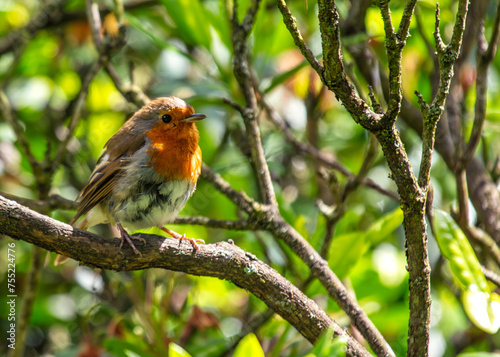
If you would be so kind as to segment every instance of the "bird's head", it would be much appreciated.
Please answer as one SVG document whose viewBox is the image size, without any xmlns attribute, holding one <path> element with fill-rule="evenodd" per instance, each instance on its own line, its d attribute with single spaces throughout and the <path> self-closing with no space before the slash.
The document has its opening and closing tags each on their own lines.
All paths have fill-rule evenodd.
<svg viewBox="0 0 500 357">
<path fill-rule="evenodd" d="M 155 135 L 165 135 L 169 137 L 174 136 L 181 137 L 191 135 L 197 136 L 198 131 L 193 123 L 207 117 L 203 114 L 197 114 L 191 106 L 187 104 L 181 99 L 172 96 L 170 97 L 161 97 L 152 101 L 139 110 L 132 119 L 136 121 L 135 127 L 139 130 L 144 130 L 148 136 Z"/>
</svg>

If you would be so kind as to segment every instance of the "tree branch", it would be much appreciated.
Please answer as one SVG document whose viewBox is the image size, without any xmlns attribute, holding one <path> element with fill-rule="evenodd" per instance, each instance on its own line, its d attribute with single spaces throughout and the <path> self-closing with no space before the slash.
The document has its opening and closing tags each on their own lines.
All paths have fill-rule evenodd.
<svg viewBox="0 0 500 357">
<path fill-rule="evenodd" d="M 275 214 L 274 210 L 268 206 L 254 201 L 242 192 L 237 192 L 221 177 L 204 164 L 202 170 L 202 175 L 212 183 L 214 187 L 231 199 L 237 206 L 249 215 L 249 220 L 257 225 L 261 229 L 271 232 L 275 237 L 283 240 L 308 266 L 312 273 L 322 284 L 327 290 L 330 296 L 338 303 L 340 307 L 351 319 L 354 324 L 369 343 L 370 347 L 380 356 L 394 356 L 393 352 L 383 337 L 363 310 L 349 294 L 346 288 L 317 251 L 291 226 L 279 215 Z"/>
<path fill-rule="evenodd" d="M 86 100 L 90 84 L 101 68 L 103 64 L 108 59 L 100 57 L 93 65 L 87 73 L 83 81 L 82 86 L 77 99 L 67 130 L 66 135 L 64 139 L 57 148 L 54 158 L 51 163 L 51 172 L 55 172 L 64 156 L 66 155 L 66 150 L 70 140 L 73 138 L 73 134 L 81 117 L 82 110 Z"/>
<path fill-rule="evenodd" d="M 350 179 L 354 179 L 356 176 L 341 164 L 330 157 L 323 154 L 317 149 L 311 145 L 301 142 L 294 137 L 284 120 L 279 115 L 267 102 L 264 98 L 263 94 L 261 92 L 261 98 L 260 103 L 261 105 L 267 113 L 270 120 L 281 130 L 288 142 L 290 142 L 296 149 L 309 155 L 315 158 L 324 165 L 343 174 L 345 176 Z M 399 196 L 393 192 L 386 190 L 371 179 L 363 177 L 361 181 L 362 184 L 373 189 L 382 194 L 396 201 L 399 201 Z"/>
<path fill-rule="evenodd" d="M 233 12 L 231 19 L 232 27 L 232 34 L 231 39 L 234 51 L 233 66 L 233 71 L 237 81 L 245 99 L 246 105 L 242 114 L 245 126 L 247 137 L 258 182 L 261 196 L 265 204 L 269 204 L 277 212 L 277 204 L 271 177 L 263 150 L 257 119 L 257 100 L 253 86 L 248 61 L 248 48 L 247 39 L 252 29 L 258 9 L 260 4 L 260 0 L 252 2 L 241 24 L 238 22 L 237 13 L 237 2 L 234 3 Z"/>
<path fill-rule="evenodd" d="M 196 251 L 189 243 L 159 236 L 142 234 L 140 236 L 146 239 L 146 244 L 141 246 L 142 256 L 138 257 L 129 246 L 119 249 L 119 240 L 106 238 L 73 227 L 40 214 L 0 196 L 0 233 L 16 239 L 20 239 L 50 251 L 59 253 L 88 265 L 116 271 L 127 271 L 151 268 L 161 268 L 201 276 L 209 276 L 227 280 L 242 288 L 246 289 L 263 301 L 278 314 L 288 321 L 307 339 L 313 344 L 328 327 L 333 328 L 336 336 L 344 336 L 348 341 L 348 354 L 354 356 L 370 356 L 341 326 L 334 322 L 310 299 L 288 281 L 271 268 L 252 255 L 229 243 L 221 242 L 214 244 L 202 245 Z"/>
<path fill-rule="evenodd" d="M 486 113 L 488 81 L 488 69 L 497 52 L 500 39 L 500 3 L 498 3 L 493 31 L 489 44 L 486 49 L 486 41 L 484 37 L 484 24 L 482 27 L 479 36 L 477 50 L 477 66 L 476 89 L 476 97 L 474 121 L 469 141 L 463 151 L 463 155 L 460 159 L 460 165 L 462 169 L 465 169 L 473 158 L 482 135 Z"/>
<path fill-rule="evenodd" d="M 283 20 L 294 41 L 295 45 L 299 48 L 303 55 L 310 64 L 313 69 L 318 73 L 320 77 L 323 77 L 324 68 L 307 45 L 300 32 L 297 26 L 296 19 L 292 15 L 286 4 L 285 0 L 276 0 L 277 5 L 283 17 Z"/>
</svg>

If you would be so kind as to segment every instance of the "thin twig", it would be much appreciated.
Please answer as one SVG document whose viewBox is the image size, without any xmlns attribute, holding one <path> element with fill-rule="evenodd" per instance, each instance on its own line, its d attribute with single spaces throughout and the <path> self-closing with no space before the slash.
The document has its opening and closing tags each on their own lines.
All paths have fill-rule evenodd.
<svg viewBox="0 0 500 357">
<path fill-rule="evenodd" d="M 247 220 L 234 221 L 228 220 L 219 220 L 206 217 L 202 216 L 191 216 L 187 217 L 178 217 L 171 223 L 175 224 L 198 225 L 214 228 L 234 230 L 250 230 L 254 231 L 258 229 L 257 225 L 252 223 Z"/>
<path fill-rule="evenodd" d="M 483 266 L 481 266 L 481 270 L 484 275 L 486 278 L 487 279 L 492 282 L 499 287 L 500 287 L 500 276 L 496 273 L 488 269 Z"/>
<path fill-rule="evenodd" d="M 91 82 L 97 74 L 106 60 L 106 59 L 100 57 L 94 64 L 86 75 L 84 80 L 75 105 L 67 130 L 66 135 L 64 139 L 60 144 L 56 150 L 53 160 L 51 164 L 51 169 L 54 173 L 61 161 L 66 154 L 66 150 L 68 145 L 70 141 L 73 137 L 73 134 L 81 117 L 82 112 Z"/>
<path fill-rule="evenodd" d="M 132 83 L 128 86 L 123 84 L 114 67 L 109 61 L 105 68 L 107 73 L 115 85 L 115 86 L 125 99 L 140 108 L 149 102 L 150 98 L 143 92 L 141 88 Z"/>
<path fill-rule="evenodd" d="M 232 28 L 232 34 L 231 39 L 234 51 L 233 66 L 233 72 L 245 99 L 246 104 L 242 115 L 245 126 L 247 139 L 249 144 L 253 163 L 259 186 L 259 190 L 264 203 L 270 205 L 277 213 L 277 202 L 271 177 L 261 142 L 260 130 L 258 126 L 257 117 L 257 98 L 252 83 L 251 72 L 248 61 L 248 47 L 247 40 L 252 28 L 260 4 L 260 0 L 252 1 L 241 25 L 238 21 L 237 12 L 237 3 L 235 2 L 233 8 L 233 13 L 231 18 Z"/>
<path fill-rule="evenodd" d="M 42 176 L 42 170 L 41 163 L 35 158 L 33 154 L 27 137 L 24 130 L 15 117 L 14 112 L 10 103 L 3 89 L 0 88 L 0 107 L 3 115 L 6 120 L 13 129 L 22 152 L 27 159 L 33 172 L 33 175 L 36 177 Z"/>
<path fill-rule="evenodd" d="M 91 0 L 86 0 L 86 5 L 87 17 L 91 30 L 93 40 L 95 45 L 99 52 L 101 47 L 102 39 L 102 22 L 100 16 L 98 5 Z"/>
<path fill-rule="evenodd" d="M 305 143 L 298 141 L 293 135 L 284 121 L 279 115 L 267 102 L 263 96 L 261 96 L 260 103 L 261 105 L 267 113 L 269 118 L 282 132 L 287 140 L 300 151 L 308 154 L 320 161 L 324 165 L 333 169 L 341 173 L 349 179 L 353 179 L 355 175 L 338 162 L 332 158 L 323 154 L 323 153 L 314 147 Z M 375 182 L 369 178 L 365 178 L 360 182 L 364 185 L 371 188 L 384 195 L 396 201 L 400 201 L 398 195 L 381 187 Z"/>
<path fill-rule="evenodd" d="M 486 49 L 486 41 L 484 37 L 484 24 L 481 28 L 481 31 L 479 35 L 477 49 L 477 64 L 476 91 L 475 113 L 473 125 L 469 141 L 463 151 L 463 155 L 460 159 L 460 165 L 463 170 L 473 158 L 480 141 L 483 131 L 486 114 L 488 79 L 488 69 L 497 52 L 500 39 L 500 3 L 498 3 L 493 32 L 489 44 Z"/>
<path fill-rule="evenodd" d="M 438 55 L 439 62 L 440 80 L 438 91 L 428 109 L 424 114 L 423 121 L 422 139 L 423 143 L 422 154 L 419 176 L 419 186 L 427 192 L 430 179 L 430 172 L 432 160 L 432 153 L 434 149 L 436 126 L 444 110 L 444 104 L 449 92 L 450 83 L 453 76 L 453 66 L 459 54 L 461 43 L 463 31 L 464 31 L 465 19 L 468 7 L 468 0 L 460 0 L 459 7 L 454 27 L 452 39 L 449 45 L 446 47 L 441 38 L 439 28 L 439 5 L 436 6 L 436 22 L 434 35 L 436 42 L 436 48 Z"/>
<path fill-rule="evenodd" d="M 34 210 L 43 213 L 52 211 L 58 209 L 68 210 L 72 210 L 76 209 L 77 205 L 76 201 L 66 199 L 58 195 L 52 195 L 48 196 L 46 200 L 37 200 L 29 199 L 21 197 L 4 192 L 0 192 L 0 195 L 17 202 Z"/>
</svg>

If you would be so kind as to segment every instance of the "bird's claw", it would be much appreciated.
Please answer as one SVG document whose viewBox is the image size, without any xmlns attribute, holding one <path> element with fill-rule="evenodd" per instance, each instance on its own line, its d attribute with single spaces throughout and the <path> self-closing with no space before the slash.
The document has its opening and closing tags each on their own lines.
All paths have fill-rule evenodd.
<svg viewBox="0 0 500 357">
<path fill-rule="evenodd" d="M 203 239 L 199 239 L 189 238 L 184 234 L 180 235 L 180 234 L 164 227 L 160 227 L 160 229 L 161 229 L 174 238 L 181 240 L 185 240 L 190 242 L 195 250 L 199 250 L 199 246 L 198 243 L 203 244 L 205 244 L 205 241 Z"/>
<path fill-rule="evenodd" d="M 120 231 L 120 237 L 121 241 L 120 245 L 120 249 L 122 248 L 125 241 L 129 244 L 135 253 L 141 256 L 143 255 L 140 252 L 135 246 L 133 242 L 133 240 L 141 241 L 145 244 L 147 243 L 146 242 L 144 238 L 140 237 L 136 237 L 128 234 L 123 227 L 119 224 L 118 223 L 118 227 Z"/>
</svg>

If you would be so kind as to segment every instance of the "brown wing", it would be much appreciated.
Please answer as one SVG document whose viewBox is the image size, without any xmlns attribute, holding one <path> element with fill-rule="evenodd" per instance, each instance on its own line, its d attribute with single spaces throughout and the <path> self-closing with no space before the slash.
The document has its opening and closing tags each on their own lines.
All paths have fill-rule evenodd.
<svg viewBox="0 0 500 357">
<path fill-rule="evenodd" d="M 81 198 L 77 208 L 77 212 L 70 223 L 71 225 L 82 216 L 86 214 L 94 207 L 109 196 L 115 184 L 123 173 L 123 169 L 130 161 L 130 157 L 146 143 L 143 135 L 137 135 L 138 130 L 133 130 L 135 121 L 133 117 L 105 144 L 106 150 L 99 159 L 96 167 L 89 180 L 89 182 L 82 190 L 77 199 Z"/>
<path fill-rule="evenodd" d="M 122 175 L 124 166 L 128 164 L 129 158 L 123 157 L 125 158 L 119 158 L 112 161 L 107 161 L 99 164 L 94 171 L 88 183 L 82 190 L 77 199 L 82 198 L 78 204 L 76 214 L 70 222 L 71 226 L 77 219 L 86 214 L 94 207 L 108 197 L 112 190 L 116 182 L 120 177 Z"/>
</svg>

